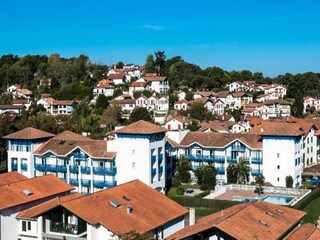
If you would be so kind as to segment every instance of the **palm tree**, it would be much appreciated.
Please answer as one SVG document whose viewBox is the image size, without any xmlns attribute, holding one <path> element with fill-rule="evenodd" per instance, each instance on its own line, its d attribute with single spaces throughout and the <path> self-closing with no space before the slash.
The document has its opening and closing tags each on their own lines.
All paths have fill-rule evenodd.
<svg viewBox="0 0 320 240">
<path fill-rule="evenodd" d="M 232 164 L 230 168 L 232 169 L 231 172 L 237 178 L 237 182 L 238 184 L 243 182 L 245 180 L 247 183 L 247 177 L 249 173 L 251 170 L 251 168 L 248 161 L 244 161 L 246 160 L 242 158 L 240 158 L 237 163 Z"/>
<path fill-rule="evenodd" d="M 262 175 L 258 175 L 260 176 L 256 176 L 255 179 L 255 183 L 258 184 L 259 188 L 258 190 L 258 194 L 261 195 L 262 187 L 264 185 L 265 181 L 265 177 Z"/>
<path fill-rule="evenodd" d="M 175 176 L 179 182 L 186 183 L 190 182 L 191 178 L 191 175 L 189 171 L 191 170 L 190 164 L 189 160 L 184 157 L 180 157 L 177 162 L 175 172 Z"/>
</svg>

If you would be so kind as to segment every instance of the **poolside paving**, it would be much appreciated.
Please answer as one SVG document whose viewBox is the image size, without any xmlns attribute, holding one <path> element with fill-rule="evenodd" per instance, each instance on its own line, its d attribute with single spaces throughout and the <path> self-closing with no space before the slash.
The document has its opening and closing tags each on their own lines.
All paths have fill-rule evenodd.
<svg viewBox="0 0 320 240">
<path fill-rule="evenodd" d="M 228 200 L 232 201 L 234 197 L 239 197 L 243 198 L 250 197 L 254 198 L 259 197 L 259 194 L 255 193 L 251 190 L 228 190 L 228 191 L 222 194 L 215 198 L 215 199 L 224 200 Z M 265 194 L 261 194 L 261 196 L 266 196 L 269 194 L 263 193 Z"/>
</svg>

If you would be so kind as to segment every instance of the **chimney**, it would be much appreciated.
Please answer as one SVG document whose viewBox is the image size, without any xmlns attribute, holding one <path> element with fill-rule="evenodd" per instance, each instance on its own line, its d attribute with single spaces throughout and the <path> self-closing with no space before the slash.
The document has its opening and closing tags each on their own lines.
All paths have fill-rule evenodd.
<svg viewBox="0 0 320 240">
<path fill-rule="evenodd" d="M 190 208 L 189 211 L 189 224 L 190 226 L 195 224 L 195 208 Z"/>
<path fill-rule="evenodd" d="M 127 214 L 130 215 L 131 214 L 133 209 L 132 208 L 131 206 L 127 206 L 126 210 L 127 208 Z"/>
</svg>

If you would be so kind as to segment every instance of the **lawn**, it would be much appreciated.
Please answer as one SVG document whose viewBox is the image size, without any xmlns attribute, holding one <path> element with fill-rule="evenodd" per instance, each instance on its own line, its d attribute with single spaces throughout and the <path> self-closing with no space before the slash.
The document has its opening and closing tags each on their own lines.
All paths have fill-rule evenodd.
<svg viewBox="0 0 320 240">
<path fill-rule="evenodd" d="M 303 209 L 303 210 L 307 212 L 307 215 L 301 220 L 305 223 L 310 222 L 315 222 L 315 220 L 317 220 L 320 215 L 320 198 L 318 198 L 314 200 Z"/>
<path fill-rule="evenodd" d="M 209 215 L 213 213 L 215 213 L 219 211 L 220 211 L 222 210 L 211 208 L 202 208 L 198 207 L 200 208 L 195 208 L 195 212 L 197 217 L 201 217 Z"/>
</svg>

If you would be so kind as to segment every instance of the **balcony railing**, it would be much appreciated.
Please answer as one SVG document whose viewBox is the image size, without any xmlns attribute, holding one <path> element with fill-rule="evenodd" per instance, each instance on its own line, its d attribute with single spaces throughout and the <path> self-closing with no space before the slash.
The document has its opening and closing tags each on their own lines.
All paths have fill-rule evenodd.
<svg viewBox="0 0 320 240">
<path fill-rule="evenodd" d="M 46 170 L 49 171 L 57 171 L 57 165 L 51 164 L 47 164 L 46 166 Z"/>
<path fill-rule="evenodd" d="M 237 162 L 237 158 L 233 157 L 227 157 L 227 162 L 230 163 L 236 163 Z"/>
<path fill-rule="evenodd" d="M 57 170 L 60 172 L 67 172 L 67 166 L 65 165 L 57 165 Z"/>
<path fill-rule="evenodd" d="M 27 170 L 27 163 L 22 163 L 21 166 L 22 171 L 23 170 Z"/>
<path fill-rule="evenodd" d="M 46 165 L 44 164 L 35 164 L 35 169 L 41 171 L 46 169 Z"/>
<path fill-rule="evenodd" d="M 186 157 L 190 160 L 204 161 L 208 161 L 220 163 L 224 163 L 225 161 L 225 157 L 223 156 L 205 155 L 199 155 L 201 154 L 197 155 L 190 154 Z"/>
<path fill-rule="evenodd" d="M 151 173 L 153 174 L 151 175 L 155 175 L 156 173 L 156 169 L 152 169 Z"/>
<path fill-rule="evenodd" d="M 86 224 L 78 224 L 80 225 L 70 224 L 66 223 L 58 222 L 51 221 L 50 224 L 50 231 L 53 232 L 64 233 L 69 234 L 73 234 L 75 235 L 80 234 L 87 231 L 86 226 Z"/>
<path fill-rule="evenodd" d="M 257 169 L 253 169 L 251 172 L 252 176 L 257 176 L 262 175 L 262 170 Z"/>
<path fill-rule="evenodd" d="M 262 164 L 262 158 L 260 157 L 252 157 L 251 160 L 252 163 L 255 164 Z"/>
<path fill-rule="evenodd" d="M 159 155 L 158 156 L 158 160 L 160 163 L 163 159 L 163 155 L 161 154 Z"/>
<path fill-rule="evenodd" d="M 81 182 L 81 186 L 90 187 L 91 185 L 91 181 L 90 180 L 86 180 L 82 179 Z"/>
<path fill-rule="evenodd" d="M 81 173 L 88 174 L 90 174 L 90 167 L 82 166 L 81 167 Z"/>
<path fill-rule="evenodd" d="M 12 170 L 17 170 L 17 163 L 13 162 L 12 161 L 11 166 Z"/>
<path fill-rule="evenodd" d="M 156 156 L 151 155 L 153 156 L 151 156 L 151 160 L 152 166 L 156 161 Z"/>
<path fill-rule="evenodd" d="M 69 184 L 74 186 L 78 186 L 79 184 L 79 180 L 75 179 L 69 179 Z"/>
<path fill-rule="evenodd" d="M 225 174 L 225 168 L 223 167 L 220 167 L 216 168 L 217 175 L 218 174 Z"/>
<path fill-rule="evenodd" d="M 78 166 L 74 165 L 70 165 L 72 166 L 69 166 L 69 171 L 72 173 L 78 173 L 79 169 L 78 170 Z"/>
<path fill-rule="evenodd" d="M 106 187 L 112 187 L 117 185 L 117 181 L 102 181 L 94 180 L 93 183 L 93 187 L 101 188 Z"/>
<path fill-rule="evenodd" d="M 107 168 L 97 167 L 93 167 L 93 172 L 94 174 L 103 175 L 108 175 L 115 176 L 117 172 L 117 168 L 113 167 L 114 168 Z"/>
</svg>

